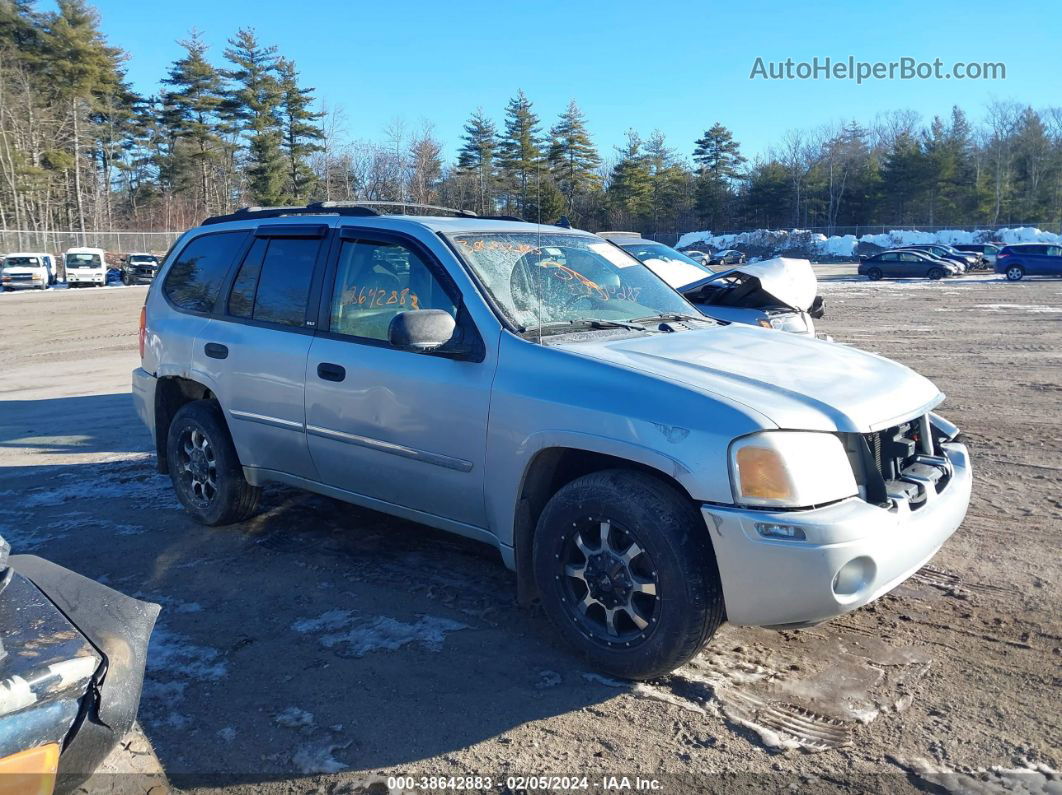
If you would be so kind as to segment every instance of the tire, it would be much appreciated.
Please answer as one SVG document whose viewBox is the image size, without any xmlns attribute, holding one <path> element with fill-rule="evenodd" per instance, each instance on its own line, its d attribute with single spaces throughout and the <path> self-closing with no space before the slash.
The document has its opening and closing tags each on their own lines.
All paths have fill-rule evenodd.
<svg viewBox="0 0 1062 795">
<path fill-rule="evenodd" d="M 872 267 L 867 270 L 867 276 L 869 280 L 873 281 L 877 281 L 883 279 L 883 273 L 880 268 Z"/>
<path fill-rule="evenodd" d="M 930 280 L 941 280 L 944 276 L 944 271 L 940 268 L 934 268 L 930 269 L 927 273 L 927 278 Z"/>
<path fill-rule="evenodd" d="M 562 487 L 548 502 L 538 522 L 533 543 L 534 575 L 545 611 L 562 636 L 598 670 L 627 679 L 646 679 L 668 673 L 694 656 L 724 621 L 724 604 L 715 558 L 703 520 L 690 500 L 662 481 L 641 472 L 617 469 L 588 474 Z"/>
<path fill-rule="evenodd" d="M 198 400 L 186 404 L 179 409 L 169 426 L 167 440 L 167 461 L 172 482 L 178 498 L 187 511 L 196 521 L 208 526 L 226 525 L 242 521 L 254 515 L 262 491 L 246 482 L 231 438 L 217 403 L 211 400 Z"/>
<path fill-rule="evenodd" d="M 1006 272 L 1006 278 L 1010 281 L 1019 281 L 1025 276 L 1024 268 L 1019 265 L 1009 266 Z"/>
</svg>

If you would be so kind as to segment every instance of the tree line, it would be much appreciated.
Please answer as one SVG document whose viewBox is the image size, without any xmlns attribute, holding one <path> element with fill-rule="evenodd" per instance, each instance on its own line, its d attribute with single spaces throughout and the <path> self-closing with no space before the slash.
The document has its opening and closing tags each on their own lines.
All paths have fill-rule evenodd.
<svg viewBox="0 0 1062 795">
<path fill-rule="evenodd" d="M 239 206 L 299 204 L 312 200 L 385 201 L 437 204 L 552 223 L 563 216 L 588 229 L 633 229 L 657 237 L 695 229 L 822 228 L 831 231 L 870 225 L 1058 224 L 1062 219 L 1062 108 L 1035 109 L 1013 102 L 993 101 L 976 124 L 958 106 L 926 123 L 912 111 L 887 112 L 865 123 L 850 121 L 785 132 L 770 150 L 749 159 L 724 123 L 714 122 L 689 146 L 673 146 L 658 129 L 644 136 L 630 129 L 622 145 L 602 154 L 591 137 L 585 115 L 574 99 L 552 123 L 545 123 L 522 90 L 509 101 L 498 121 L 481 107 L 472 112 L 463 128 L 455 161 L 444 162 L 442 143 L 430 123 L 414 128 L 397 118 L 375 139 L 352 138 L 345 110 L 318 102 L 292 62 L 248 28 L 237 31 L 217 60 L 196 31 L 181 43 L 183 54 L 169 66 L 157 96 L 137 95 L 126 78 L 126 54 L 100 34 L 98 14 L 83 0 L 60 0 L 56 12 L 37 12 L 31 0 L 0 0 L 0 228 L 33 230 L 180 229 Z"/>
</svg>

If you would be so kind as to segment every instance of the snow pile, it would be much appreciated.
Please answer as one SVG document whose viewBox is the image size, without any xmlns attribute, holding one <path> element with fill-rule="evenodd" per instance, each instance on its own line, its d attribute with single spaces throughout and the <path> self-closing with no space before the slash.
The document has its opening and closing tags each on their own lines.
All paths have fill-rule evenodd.
<svg viewBox="0 0 1062 795">
<path fill-rule="evenodd" d="M 681 249 L 709 246 L 714 251 L 733 248 L 745 251 L 752 259 L 785 255 L 812 258 L 854 258 L 861 253 L 871 253 L 878 250 L 909 245 L 944 244 L 960 244 L 998 241 L 1009 244 L 1031 242 L 1062 244 L 1062 235 L 1044 231 L 1034 227 L 1015 227 L 989 230 L 944 229 L 932 232 L 906 229 L 891 230 L 881 234 L 827 236 L 807 230 L 758 230 L 749 232 L 715 235 L 709 230 L 686 233 L 680 237 L 675 247 Z"/>
</svg>

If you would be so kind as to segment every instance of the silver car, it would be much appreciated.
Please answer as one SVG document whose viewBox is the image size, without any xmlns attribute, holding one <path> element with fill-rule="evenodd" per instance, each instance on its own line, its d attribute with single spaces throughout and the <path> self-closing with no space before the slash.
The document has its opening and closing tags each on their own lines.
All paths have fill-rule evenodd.
<svg viewBox="0 0 1062 795">
<path fill-rule="evenodd" d="M 812 625 L 865 604 L 898 585 L 926 562 L 962 522 L 971 495 L 971 465 L 956 428 L 932 412 L 944 397 L 932 383 L 900 364 L 848 347 L 746 325 L 721 325 L 705 317 L 633 257 L 594 235 L 570 229 L 475 217 L 381 215 L 372 207 L 322 204 L 300 208 L 251 210 L 211 219 L 178 240 L 149 290 L 141 320 L 142 366 L 133 372 L 134 404 L 156 440 L 158 465 L 193 518 L 212 526 L 251 517 L 265 483 L 289 484 L 490 543 L 515 573 L 520 599 L 538 598 L 562 635 L 593 665 L 616 676 L 639 678 L 664 674 L 692 657 L 723 622 L 784 628 Z"/>
<path fill-rule="evenodd" d="M 822 299 L 817 294 L 817 279 L 808 260 L 777 257 L 769 260 L 715 271 L 687 255 L 659 242 L 642 238 L 639 234 L 628 232 L 599 232 L 599 236 L 609 240 L 635 257 L 692 303 L 705 315 L 717 320 L 750 324 L 815 337 L 814 319 L 824 314 Z"/>
</svg>

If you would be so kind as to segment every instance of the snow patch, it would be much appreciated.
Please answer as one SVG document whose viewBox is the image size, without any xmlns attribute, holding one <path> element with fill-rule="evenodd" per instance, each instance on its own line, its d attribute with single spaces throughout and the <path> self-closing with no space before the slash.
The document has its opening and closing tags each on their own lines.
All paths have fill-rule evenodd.
<svg viewBox="0 0 1062 795">
<path fill-rule="evenodd" d="M 287 708 L 274 716 L 274 721 L 279 725 L 287 728 L 300 729 L 308 729 L 314 726 L 314 714 L 293 706 Z"/>
<path fill-rule="evenodd" d="M 339 745 L 325 741 L 305 744 L 296 749 L 292 756 L 292 763 L 303 775 L 326 774 L 336 773 L 347 769 L 347 765 L 335 759 L 333 755 L 335 751 L 347 748 L 350 743 Z"/>
<path fill-rule="evenodd" d="M 326 632 L 318 638 L 323 647 L 335 650 L 338 655 L 345 657 L 361 657 L 376 651 L 393 651 L 414 642 L 429 651 L 440 651 L 447 633 L 471 628 L 467 625 L 447 618 L 422 615 L 412 622 L 405 622 L 384 616 L 361 618 L 355 617 L 351 610 L 331 610 L 316 618 L 298 620 L 292 624 L 292 629 L 299 633 Z"/>
<path fill-rule="evenodd" d="M 942 244 L 949 245 L 996 241 L 1008 244 L 1032 242 L 1062 244 L 1062 235 L 1041 230 L 1035 227 L 1016 227 L 991 230 L 976 230 L 944 229 L 931 232 L 908 229 L 895 229 L 879 234 L 826 236 L 822 234 L 801 229 L 779 230 L 758 230 L 747 232 L 715 235 L 709 230 L 685 233 L 679 239 L 675 247 L 681 249 L 697 246 L 707 246 L 714 250 L 737 248 L 762 257 L 778 255 L 787 251 L 800 250 L 810 257 L 854 258 L 860 245 L 871 246 L 884 249 L 908 245 Z"/>
</svg>

